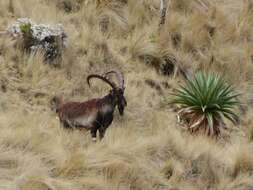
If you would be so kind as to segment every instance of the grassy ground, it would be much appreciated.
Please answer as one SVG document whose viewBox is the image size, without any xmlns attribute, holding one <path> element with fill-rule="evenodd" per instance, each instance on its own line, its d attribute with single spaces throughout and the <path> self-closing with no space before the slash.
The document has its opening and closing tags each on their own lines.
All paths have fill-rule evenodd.
<svg viewBox="0 0 253 190">
<path fill-rule="evenodd" d="M 201 190 L 206 189 L 229 190 L 253 190 L 253 85 L 253 4 L 251 0 L 171 0 L 164 27 L 158 31 L 159 15 L 159 1 L 153 0 L 102 1 L 80 0 L 26 0 L 14 1 L 11 6 L 8 0 L 1 0 L 0 5 L 0 30 L 3 30 L 18 17 L 28 17 L 39 23 L 62 23 L 69 37 L 69 45 L 65 52 L 60 68 L 54 68 L 43 63 L 42 55 L 30 56 L 22 54 L 20 50 L 14 48 L 13 40 L 5 36 L 0 36 L 0 189 L 45 190 L 70 190 L 74 189 L 111 190 L 116 189 L 125 190 L 129 189 L 138 190 L 174 189 Z M 182 130 L 177 126 L 175 114 L 167 102 L 170 91 L 182 81 L 180 74 L 175 77 L 161 75 L 155 68 L 161 68 L 160 62 L 156 62 L 151 66 L 144 63 L 142 57 L 147 55 L 158 58 L 165 56 L 175 57 L 177 66 L 191 74 L 200 69 L 212 70 L 222 74 L 242 95 L 239 100 L 244 104 L 237 110 L 241 119 L 240 126 L 228 125 L 232 127 L 227 138 L 215 140 L 200 136 L 193 136 Z M 129 103 L 123 118 L 117 112 L 113 123 L 107 131 L 104 140 L 95 144 L 91 142 L 90 134 L 78 131 L 71 132 L 60 129 L 58 120 L 55 113 L 51 111 L 49 102 L 55 94 L 63 96 L 65 101 L 72 100 L 79 101 L 107 94 L 108 88 L 98 81 L 91 89 L 86 83 L 87 75 L 96 72 L 101 72 L 107 69 L 119 69 L 124 72 L 126 83 L 126 97 Z M 147 81 L 155 83 L 156 88 Z"/>
</svg>

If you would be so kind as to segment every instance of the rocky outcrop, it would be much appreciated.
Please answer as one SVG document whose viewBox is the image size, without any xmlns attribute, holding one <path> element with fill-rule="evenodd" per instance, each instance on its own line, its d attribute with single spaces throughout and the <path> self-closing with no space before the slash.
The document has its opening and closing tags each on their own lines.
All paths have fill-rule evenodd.
<svg viewBox="0 0 253 190">
<path fill-rule="evenodd" d="M 58 24 L 54 26 L 43 24 L 37 24 L 31 21 L 30 19 L 26 18 L 20 18 L 14 23 L 10 25 L 7 29 L 7 33 L 9 34 L 16 39 L 21 40 L 21 45 L 24 50 L 29 53 L 35 53 L 39 51 L 43 52 L 45 56 L 45 60 L 50 63 L 56 59 L 56 58 L 60 58 L 62 55 L 63 49 L 66 48 L 67 44 L 67 36 L 61 24 Z"/>
</svg>

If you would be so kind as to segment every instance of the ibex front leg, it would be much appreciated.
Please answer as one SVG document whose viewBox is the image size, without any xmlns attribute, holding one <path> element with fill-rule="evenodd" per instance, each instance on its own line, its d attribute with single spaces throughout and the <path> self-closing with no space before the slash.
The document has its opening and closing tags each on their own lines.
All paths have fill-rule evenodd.
<svg viewBox="0 0 253 190">
<path fill-rule="evenodd" d="M 91 128 L 90 133 L 91 133 L 92 141 L 95 142 L 96 142 L 97 130 L 97 128 Z"/>
<path fill-rule="evenodd" d="M 107 128 L 101 127 L 97 130 L 99 130 L 99 136 L 100 140 L 102 140 L 104 136 L 106 129 Z"/>
<path fill-rule="evenodd" d="M 102 140 L 108 127 L 110 126 L 113 120 L 113 116 L 114 115 L 111 114 L 107 115 L 107 117 L 103 118 L 103 125 L 102 125 L 97 129 L 99 130 L 99 134 L 100 140 Z"/>
</svg>

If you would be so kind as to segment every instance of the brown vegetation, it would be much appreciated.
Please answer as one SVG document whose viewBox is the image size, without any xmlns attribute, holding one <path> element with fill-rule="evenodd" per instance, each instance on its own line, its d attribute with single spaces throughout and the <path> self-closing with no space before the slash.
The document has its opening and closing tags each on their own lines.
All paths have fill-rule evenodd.
<svg viewBox="0 0 253 190">
<path fill-rule="evenodd" d="M 43 56 L 39 54 L 30 56 L 15 48 L 11 38 L 0 34 L 0 189 L 67 190 L 73 189 L 134 190 L 182 189 L 195 190 L 199 189 L 240 190 L 253 189 L 253 122 L 252 118 L 253 70 L 252 54 L 253 50 L 253 6 L 251 0 L 170 0 L 165 23 L 158 34 L 160 18 L 160 0 L 110 0 L 106 1 L 80 0 L 34 0 L 10 1 L 2 0 L 0 4 L 0 32 L 18 17 L 28 17 L 38 23 L 62 23 L 69 37 L 69 46 L 64 52 L 61 68 L 54 68 L 44 63 Z M 182 80 L 180 72 L 176 77 L 160 75 L 159 66 L 147 65 L 141 58 L 144 54 L 161 60 L 165 57 L 173 58 L 171 62 L 188 75 L 200 69 L 208 69 L 220 73 L 242 93 L 241 100 L 243 104 L 238 111 L 241 119 L 240 125 L 229 132 L 229 138 L 214 141 L 202 136 L 193 136 L 180 129 L 177 125 L 174 109 L 167 105 L 169 94 Z M 108 90 L 100 81 L 90 90 L 85 80 L 87 75 L 111 69 L 118 69 L 124 72 L 126 89 L 125 94 L 128 104 L 123 118 L 116 117 L 102 141 L 94 144 L 88 132 L 68 131 L 61 129 L 55 113 L 50 109 L 50 100 L 56 95 L 63 95 L 66 101 L 84 101 L 105 94 Z M 162 61 L 152 62 L 163 65 Z"/>
</svg>

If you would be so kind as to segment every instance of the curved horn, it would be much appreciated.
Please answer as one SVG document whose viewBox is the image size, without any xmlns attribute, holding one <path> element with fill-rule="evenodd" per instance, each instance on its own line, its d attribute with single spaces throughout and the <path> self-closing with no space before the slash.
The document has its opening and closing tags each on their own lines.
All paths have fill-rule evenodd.
<svg viewBox="0 0 253 190">
<path fill-rule="evenodd" d="M 116 74 L 116 76 L 119 82 L 121 90 L 122 89 L 126 88 L 124 86 L 124 77 L 122 73 L 121 72 L 112 70 L 113 71 L 109 71 L 104 74 L 104 76 L 108 76 L 107 75 L 112 73 Z"/>
<path fill-rule="evenodd" d="M 87 77 L 87 82 L 89 86 L 91 86 L 90 83 L 90 79 L 95 78 L 101 79 L 103 81 L 110 85 L 113 89 L 116 88 L 115 84 L 110 81 L 104 77 L 96 74 L 92 74 Z"/>
</svg>

